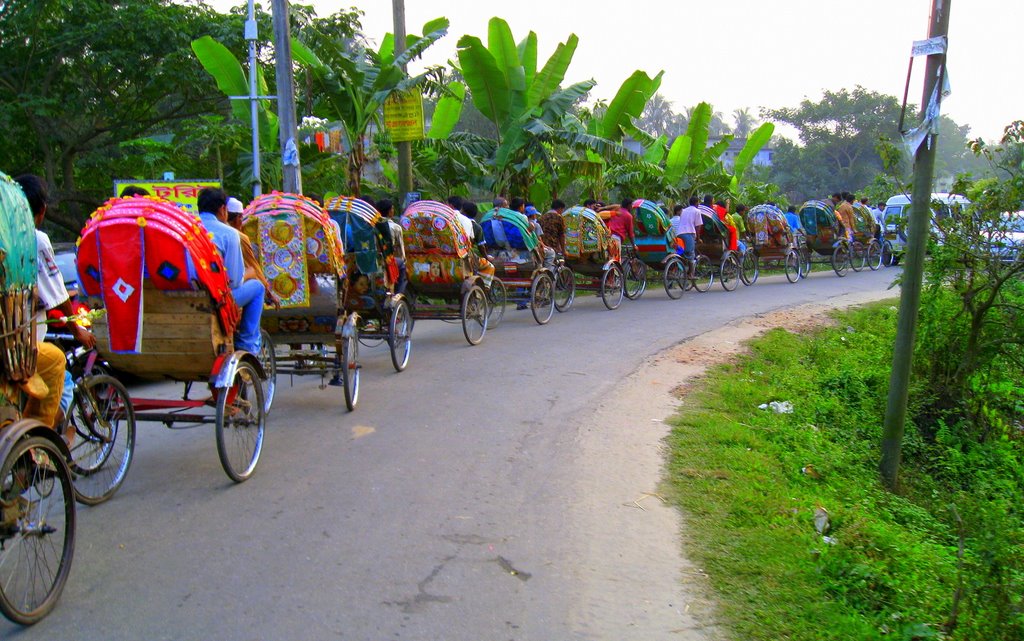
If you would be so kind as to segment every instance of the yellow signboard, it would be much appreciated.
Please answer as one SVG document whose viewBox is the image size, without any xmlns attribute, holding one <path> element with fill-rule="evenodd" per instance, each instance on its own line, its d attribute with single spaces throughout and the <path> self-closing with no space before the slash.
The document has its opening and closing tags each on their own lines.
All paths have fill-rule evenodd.
<svg viewBox="0 0 1024 641">
<path fill-rule="evenodd" d="M 384 109 L 384 120 L 385 126 L 395 142 L 404 142 L 424 139 L 424 115 L 422 97 L 418 91 L 411 91 L 402 93 L 396 93 L 385 102 Z"/>
<path fill-rule="evenodd" d="M 221 183 L 216 180 L 202 180 L 183 179 L 170 181 L 156 180 L 117 180 L 114 184 L 115 196 L 119 196 L 126 187 L 133 186 L 145 189 L 152 195 L 176 203 L 190 213 L 199 214 L 197 203 L 199 191 L 206 187 L 221 188 Z"/>
</svg>

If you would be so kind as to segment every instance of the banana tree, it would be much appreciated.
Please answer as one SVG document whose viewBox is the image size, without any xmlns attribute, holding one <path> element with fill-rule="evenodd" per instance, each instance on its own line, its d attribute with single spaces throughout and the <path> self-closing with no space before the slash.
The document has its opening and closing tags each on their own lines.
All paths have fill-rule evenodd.
<svg viewBox="0 0 1024 641">
<path fill-rule="evenodd" d="M 249 82 L 241 64 L 227 47 L 209 36 L 204 36 L 191 42 L 192 50 L 202 66 L 209 73 L 225 96 L 240 96 L 249 94 Z M 257 117 L 260 148 L 265 154 L 272 156 L 279 153 L 278 129 L 278 117 L 267 100 L 257 102 L 258 110 Z M 251 184 L 256 181 L 253 171 L 254 164 L 252 152 L 238 154 L 238 170 L 244 184 Z M 249 123 L 252 118 L 248 101 L 230 100 L 232 117 L 242 123 Z M 279 184 L 280 172 L 274 163 L 263 163 L 260 180 L 267 179 L 272 184 Z M 256 66 L 257 94 L 265 96 L 269 93 L 268 86 L 261 68 Z"/>
<path fill-rule="evenodd" d="M 407 49 L 395 56 L 393 35 L 387 34 L 377 51 L 360 46 L 353 47 L 351 41 L 308 28 L 303 30 L 304 43 L 293 38 L 293 54 L 297 62 L 309 69 L 321 92 L 314 105 L 314 114 L 341 123 L 347 141 L 348 175 L 348 192 L 358 196 L 361 192 L 363 171 L 366 161 L 367 134 L 372 124 L 381 125 L 381 110 L 387 100 L 398 93 L 419 89 L 439 70 L 432 68 L 412 77 L 404 69 L 405 65 L 422 55 L 424 51 L 447 33 L 449 23 L 446 18 L 439 18 L 424 24 L 422 36 L 410 36 L 407 40 Z"/>
<path fill-rule="evenodd" d="M 496 17 L 489 21 L 486 47 L 479 37 L 465 35 L 458 42 L 458 59 L 461 73 L 470 89 L 474 106 L 495 125 L 496 143 L 493 158 L 487 159 L 493 164 L 495 192 L 539 195 L 543 191 L 549 194 L 557 192 L 557 166 L 560 158 L 554 151 L 560 147 L 618 157 L 629 157 L 633 155 L 620 145 L 594 133 L 566 128 L 565 119 L 572 107 L 585 97 L 596 83 L 592 79 L 561 87 L 578 43 L 575 34 L 559 45 L 546 63 L 538 69 L 536 33 L 531 32 L 516 45 L 507 22 Z M 539 181 L 544 190 L 531 189 Z"/>
</svg>

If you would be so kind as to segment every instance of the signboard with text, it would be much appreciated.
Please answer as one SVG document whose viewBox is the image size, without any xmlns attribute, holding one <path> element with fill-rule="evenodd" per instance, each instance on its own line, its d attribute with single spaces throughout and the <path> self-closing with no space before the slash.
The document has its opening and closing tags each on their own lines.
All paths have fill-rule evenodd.
<svg viewBox="0 0 1024 641">
<path fill-rule="evenodd" d="M 424 115 L 422 97 L 418 91 L 395 93 L 395 94 L 384 103 L 384 123 L 394 142 L 404 142 L 424 139 Z"/>
<path fill-rule="evenodd" d="M 191 213 L 198 214 L 197 200 L 199 191 L 206 187 L 221 187 L 221 183 L 217 180 L 209 179 L 183 179 L 170 181 L 156 180 L 115 180 L 114 185 L 114 195 L 118 197 L 126 187 L 133 186 L 145 189 L 152 195 L 176 203 Z"/>
</svg>

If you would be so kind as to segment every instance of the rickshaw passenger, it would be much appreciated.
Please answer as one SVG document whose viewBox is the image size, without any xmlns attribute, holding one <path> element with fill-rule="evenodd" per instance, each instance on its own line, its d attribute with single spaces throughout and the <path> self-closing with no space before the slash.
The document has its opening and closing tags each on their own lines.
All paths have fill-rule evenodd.
<svg viewBox="0 0 1024 641">
<path fill-rule="evenodd" d="M 543 227 L 539 223 L 539 211 L 531 204 L 526 205 L 526 212 L 532 228 L 538 239 L 538 249 L 541 253 L 543 257 L 543 261 L 546 266 L 553 266 L 556 255 L 555 250 L 545 244 L 542 237 L 544 233 Z"/>
<path fill-rule="evenodd" d="M 227 195 L 222 189 L 207 187 L 200 191 L 197 202 L 201 220 L 204 226 L 211 234 L 214 243 L 222 257 L 235 301 L 242 311 L 241 318 L 237 331 L 236 348 L 258 354 L 261 345 L 260 324 L 265 294 L 264 284 L 258 280 L 244 280 L 245 269 L 240 240 L 237 231 L 227 224 Z"/>
<path fill-rule="evenodd" d="M 848 199 L 853 198 L 846 192 L 840 193 L 836 192 L 831 196 L 835 209 L 835 214 L 843 228 L 843 233 L 849 242 L 853 243 L 853 220 L 854 214 L 852 206 Z"/>
<path fill-rule="evenodd" d="M 260 281 L 264 286 L 268 302 L 276 307 L 280 307 L 280 302 L 270 287 L 251 241 L 247 235 L 242 232 L 242 215 L 244 207 L 241 201 L 230 196 L 227 202 L 228 224 L 238 232 L 243 256 L 243 262 L 245 266 L 244 279 L 248 280 L 255 279 Z"/>
<path fill-rule="evenodd" d="M 66 362 L 64 352 L 55 345 L 44 342 L 46 331 L 46 311 L 59 308 L 66 316 L 73 316 L 74 310 L 55 259 L 51 243 L 47 234 L 39 229 L 44 219 L 48 202 L 48 192 L 45 184 L 39 177 L 32 175 L 23 175 L 15 178 L 25 194 L 36 225 L 38 311 L 36 315 L 37 363 L 36 373 L 48 387 L 44 395 L 37 394 L 43 390 L 29 388 L 30 398 L 25 409 L 25 415 L 55 428 L 63 422 L 60 407 L 66 381 L 65 367 Z M 95 346 L 95 337 L 87 330 L 76 323 L 69 323 L 68 327 L 76 340 L 89 350 Z"/>
<path fill-rule="evenodd" d="M 566 204 L 560 199 L 552 200 L 551 209 L 540 216 L 539 222 L 543 231 L 543 235 L 542 239 L 546 246 L 550 247 L 563 256 L 566 254 L 565 243 L 565 224 L 561 214 L 566 208 Z"/>
<path fill-rule="evenodd" d="M 622 244 L 628 240 L 630 244 L 635 245 L 635 236 L 633 216 L 629 211 L 632 205 L 632 199 L 624 198 L 621 202 L 618 209 L 612 213 L 611 217 L 607 223 L 609 230 L 613 236 L 617 237 Z"/>
</svg>

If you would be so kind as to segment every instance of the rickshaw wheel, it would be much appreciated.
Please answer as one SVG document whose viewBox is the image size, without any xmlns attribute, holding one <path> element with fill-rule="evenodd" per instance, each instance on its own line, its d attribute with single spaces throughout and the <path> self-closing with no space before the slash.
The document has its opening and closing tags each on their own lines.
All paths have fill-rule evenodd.
<svg viewBox="0 0 1024 641">
<path fill-rule="evenodd" d="M 274 399 L 276 388 L 276 357 L 275 348 L 272 338 L 267 330 L 261 328 L 261 346 L 260 351 L 257 355 L 266 376 L 264 380 L 264 391 L 266 412 L 269 414 Z"/>
<path fill-rule="evenodd" d="M 807 278 L 811 270 L 812 265 L 811 260 L 811 252 L 810 247 L 804 246 L 799 253 L 800 263 L 800 272 L 801 278 Z"/>
<path fill-rule="evenodd" d="M 388 343 L 392 362 L 396 371 L 401 372 L 406 368 L 411 354 L 411 340 L 412 318 L 408 305 L 404 300 L 401 300 L 392 308 L 388 326 Z"/>
<path fill-rule="evenodd" d="M 256 369 L 249 363 L 242 361 L 238 365 L 230 386 L 217 390 L 216 419 L 216 437 L 218 454 L 224 471 L 235 482 L 243 482 L 251 476 L 258 462 L 263 446 L 265 429 L 266 409 L 263 386 Z"/>
<path fill-rule="evenodd" d="M 693 283 L 693 288 L 700 293 L 705 293 L 710 290 L 714 282 L 716 275 L 716 271 L 712 266 L 709 258 L 704 255 L 699 255 L 695 260 L 695 267 Z"/>
<path fill-rule="evenodd" d="M 799 281 L 800 277 L 800 260 L 795 250 L 790 249 L 787 253 L 785 257 L 784 269 L 787 280 L 791 283 L 795 283 Z"/>
<path fill-rule="evenodd" d="M 0 467 L 0 497 L 3 523 L 10 524 L 0 534 L 0 609 L 6 618 L 19 625 L 32 625 L 43 619 L 56 605 L 69 574 L 73 556 L 75 537 L 75 516 L 74 493 L 70 472 L 63 455 L 53 443 L 44 437 L 30 436 L 17 441 Z"/>
<path fill-rule="evenodd" d="M 482 288 L 478 285 L 473 285 L 462 297 L 460 313 L 465 338 L 472 345 L 477 345 L 482 341 L 488 326 L 488 311 L 487 298 Z"/>
<path fill-rule="evenodd" d="M 739 284 L 741 268 L 735 253 L 730 251 L 723 258 L 720 265 L 720 278 L 722 287 L 726 291 L 734 291 Z"/>
<path fill-rule="evenodd" d="M 861 272 L 867 264 L 867 250 L 864 244 L 858 241 L 855 241 L 850 251 L 850 266 L 854 272 Z"/>
<path fill-rule="evenodd" d="M 624 293 L 625 297 L 631 300 L 637 300 L 646 290 L 647 285 L 646 266 L 643 261 L 636 257 L 625 259 L 623 266 L 625 285 Z"/>
<path fill-rule="evenodd" d="M 672 299 L 676 300 L 682 298 L 686 285 L 685 267 L 682 260 L 675 256 L 671 256 L 666 263 L 663 272 L 663 284 L 667 295 Z"/>
<path fill-rule="evenodd" d="M 871 271 L 877 271 L 882 265 L 882 253 L 881 248 L 877 240 L 872 239 L 867 246 L 866 258 L 867 264 Z"/>
<path fill-rule="evenodd" d="M 351 335 L 343 338 L 341 345 L 341 357 L 342 379 L 346 408 L 350 411 L 354 410 L 358 402 L 361 373 L 361 367 L 359 363 L 358 332 L 353 326 Z"/>
<path fill-rule="evenodd" d="M 564 265 L 558 268 L 555 279 L 555 307 L 557 311 L 564 312 L 571 308 L 575 297 L 575 277 L 572 269 Z"/>
<path fill-rule="evenodd" d="M 532 280 L 530 295 L 530 308 L 536 322 L 540 325 L 547 324 L 553 316 L 555 300 L 554 291 L 554 280 L 548 272 L 538 272 Z"/>
<path fill-rule="evenodd" d="M 507 301 L 507 288 L 501 279 L 494 277 L 487 292 L 488 296 L 489 310 L 487 325 L 489 329 L 494 329 L 499 325 L 503 318 Z"/>
<path fill-rule="evenodd" d="M 133 458 L 136 434 L 136 421 L 129 393 L 118 380 L 108 375 L 100 374 L 86 377 L 76 384 L 74 398 L 69 417 L 75 427 L 75 439 L 70 448 L 69 468 L 72 474 L 76 500 L 87 505 L 96 505 L 110 499 L 123 483 Z"/>
<path fill-rule="evenodd" d="M 892 245 L 889 240 L 885 240 L 881 246 L 881 264 L 887 267 L 895 265 L 893 260 L 894 254 Z"/>
<path fill-rule="evenodd" d="M 846 245 L 842 243 L 836 246 L 831 257 L 831 264 L 837 276 L 841 277 L 845 276 L 847 271 L 850 266 L 850 255 Z"/>
<path fill-rule="evenodd" d="M 740 280 L 747 286 L 755 284 L 759 276 L 759 258 L 753 249 L 749 249 L 742 254 L 740 266 Z"/>
<path fill-rule="evenodd" d="M 624 295 L 623 277 L 621 268 L 618 264 L 614 264 L 604 271 L 601 278 L 599 292 L 605 306 L 610 310 L 616 309 L 621 305 Z"/>
</svg>

